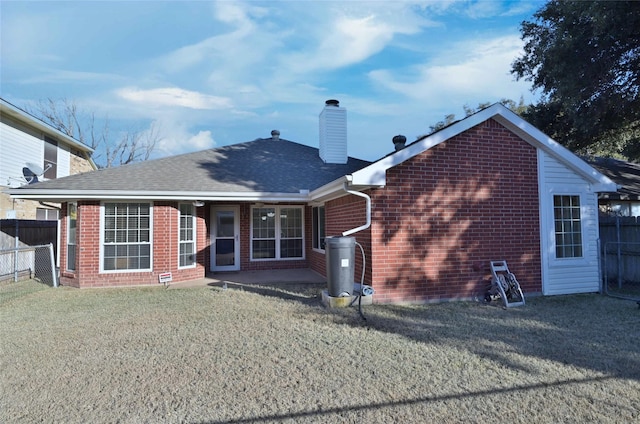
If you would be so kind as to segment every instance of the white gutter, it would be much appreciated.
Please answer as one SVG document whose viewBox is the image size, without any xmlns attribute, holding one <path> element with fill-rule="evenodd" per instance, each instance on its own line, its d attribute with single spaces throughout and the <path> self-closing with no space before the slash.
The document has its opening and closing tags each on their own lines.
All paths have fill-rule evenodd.
<svg viewBox="0 0 640 424">
<path fill-rule="evenodd" d="M 371 224 L 371 198 L 367 194 L 356 191 L 350 190 L 348 188 L 348 184 L 344 183 L 343 187 L 344 191 L 350 194 L 365 198 L 366 202 L 366 222 L 364 225 L 346 231 L 342 233 L 343 237 L 369 228 Z"/>
<path fill-rule="evenodd" d="M 117 200 L 130 199 L 153 200 L 185 200 L 190 201 L 194 200 L 207 201 L 250 201 L 297 202 L 308 202 L 309 194 L 305 191 L 298 194 L 292 193 L 269 193 L 253 192 L 239 193 L 217 192 L 178 192 L 174 193 L 163 191 L 150 192 L 146 191 L 120 191 L 109 193 L 102 190 L 80 190 L 74 191 L 58 189 L 54 190 L 16 189 L 2 190 L 15 198 L 34 200 L 63 201 L 68 200 Z"/>
<path fill-rule="evenodd" d="M 314 190 L 309 193 L 309 202 L 316 204 L 321 204 L 329 200 L 339 197 L 343 196 L 343 190 L 344 184 L 350 180 L 350 176 L 343 176 Z"/>
</svg>

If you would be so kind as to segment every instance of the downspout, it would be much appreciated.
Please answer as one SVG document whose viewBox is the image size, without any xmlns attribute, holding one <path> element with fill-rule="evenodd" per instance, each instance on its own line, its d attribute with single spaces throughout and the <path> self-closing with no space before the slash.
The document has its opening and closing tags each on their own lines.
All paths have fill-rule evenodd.
<svg viewBox="0 0 640 424">
<path fill-rule="evenodd" d="M 345 236 L 367 229 L 371 226 L 371 198 L 367 194 L 363 193 L 357 191 L 349 190 L 347 183 L 344 183 L 343 187 L 344 191 L 350 194 L 365 198 L 366 202 L 366 223 L 363 225 L 343 232 L 342 235 Z"/>
<path fill-rule="evenodd" d="M 343 189 L 346 193 L 365 198 L 366 202 L 366 223 L 363 225 L 343 232 L 342 235 L 346 237 L 351 234 L 367 229 L 371 226 L 371 198 L 367 194 L 356 191 L 349 190 L 347 181 L 343 184 Z M 364 250 L 361 244 L 355 242 L 355 244 L 359 246 L 362 254 L 362 273 L 357 299 L 358 297 L 358 307 L 359 313 L 363 320 L 367 320 L 366 319 L 362 311 L 362 295 L 373 295 L 374 291 L 372 287 L 370 286 L 365 287 L 364 283 L 366 268 L 366 259 Z M 352 305 L 355 301 L 355 298 L 352 302 Z M 349 180 L 352 176 L 348 176 Z"/>
</svg>

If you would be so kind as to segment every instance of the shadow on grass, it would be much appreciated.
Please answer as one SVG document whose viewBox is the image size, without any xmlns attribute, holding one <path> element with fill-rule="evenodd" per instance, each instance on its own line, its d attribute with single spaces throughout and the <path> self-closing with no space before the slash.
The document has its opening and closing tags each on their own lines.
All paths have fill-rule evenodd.
<svg viewBox="0 0 640 424">
<path fill-rule="evenodd" d="M 494 302 L 487 304 L 480 302 L 460 302 L 405 306 L 399 305 L 375 305 L 363 307 L 365 321 L 358 314 L 357 303 L 351 308 L 325 309 L 325 313 L 339 324 L 396 334 L 421 343 L 447 344 L 493 360 L 511 369 L 526 370 L 527 365 L 520 355 L 534 357 L 592 370 L 612 376 L 640 380 L 640 312 L 634 302 L 597 295 L 572 295 L 568 296 L 536 297 L 529 299 L 526 306 L 506 309 Z M 318 294 L 325 284 L 300 283 L 285 283 L 260 285 L 228 283 L 228 288 L 296 302 L 312 307 L 322 305 Z"/>
<path fill-rule="evenodd" d="M 597 295 L 574 295 L 532 298 L 524 307 L 505 309 L 474 302 L 463 302 L 414 306 L 369 306 L 365 312 L 367 318 L 366 325 L 372 329 L 401 335 L 412 340 L 425 343 L 444 343 L 489 358 L 502 365 L 515 369 L 527 369 L 527 363 L 521 356 L 534 357 L 596 371 L 611 376 L 640 380 L 640 312 L 634 302 Z"/>
<path fill-rule="evenodd" d="M 482 397 L 496 395 L 503 395 L 513 393 L 524 393 L 537 390 L 552 388 L 559 388 L 573 385 L 597 382 L 605 382 L 613 378 L 608 376 L 580 379 L 569 379 L 546 383 L 541 383 L 502 388 L 497 388 L 465 393 L 448 394 L 439 396 L 430 396 L 387 402 L 381 402 L 323 409 L 318 410 L 294 412 L 286 414 L 275 414 L 252 418 L 242 418 L 219 421 L 206 421 L 207 424 L 229 423 L 235 424 L 265 422 L 274 421 L 276 422 L 286 420 L 325 416 L 337 414 L 341 415 L 348 413 L 397 407 L 398 406 L 410 406 L 418 404 L 431 403 Z"/>
<path fill-rule="evenodd" d="M 224 290 L 238 290 L 290 301 L 295 301 L 307 306 L 321 306 L 319 294 L 322 289 L 326 288 L 326 283 L 291 282 L 256 284 L 229 282 L 224 283 L 209 283 L 208 286 Z"/>
</svg>

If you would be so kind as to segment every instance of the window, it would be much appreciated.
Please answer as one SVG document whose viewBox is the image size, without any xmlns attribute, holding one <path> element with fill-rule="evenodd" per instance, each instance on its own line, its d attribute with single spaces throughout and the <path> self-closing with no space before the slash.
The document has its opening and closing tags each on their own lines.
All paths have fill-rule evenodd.
<svg viewBox="0 0 640 424">
<path fill-rule="evenodd" d="M 579 258 L 583 256 L 582 241 L 582 233 L 580 203 L 580 197 L 577 195 L 554 195 L 554 202 L 555 245 L 556 258 Z"/>
<path fill-rule="evenodd" d="M 151 270 L 151 206 L 147 203 L 104 203 L 103 266 L 104 271 L 121 270 Z"/>
<path fill-rule="evenodd" d="M 77 218 L 77 203 L 71 202 L 67 204 L 67 255 L 66 266 L 67 270 L 74 271 L 76 270 L 76 240 Z"/>
<path fill-rule="evenodd" d="M 37 208 L 36 209 L 36 220 L 58 220 L 58 209 Z"/>
<path fill-rule="evenodd" d="M 195 266 L 195 206 L 191 204 L 179 204 L 179 267 L 188 267 Z"/>
<path fill-rule="evenodd" d="M 257 207 L 252 209 L 252 227 L 251 231 L 252 239 L 252 245 L 251 249 L 252 259 L 280 259 L 303 258 L 303 211 L 302 207 L 273 206 L 271 207 Z"/>
<path fill-rule="evenodd" d="M 313 207 L 312 211 L 313 219 L 313 236 L 312 238 L 313 248 L 323 250 L 325 249 L 325 209 L 324 205 L 319 207 Z"/>
<path fill-rule="evenodd" d="M 45 136 L 44 141 L 44 171 L 45 169 L 44 177 L 48 179 L 55 179 L 57 175 L 57 156 L 58 144 L 56 140 L 50 138 Z"/>
</svg>

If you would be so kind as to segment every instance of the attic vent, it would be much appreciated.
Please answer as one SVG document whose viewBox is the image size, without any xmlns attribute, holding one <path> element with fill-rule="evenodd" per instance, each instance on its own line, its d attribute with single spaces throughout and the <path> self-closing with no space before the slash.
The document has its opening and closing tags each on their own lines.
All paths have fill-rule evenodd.
<svg viewBox="0 0 640 424">
<path fill-rule="evenodd" d="M 325 106 L 319 116 L 319 130 L 320 134 L 319 147 L 319 154 L 324 163 L 343 164 L 347 163 L 347 132 L 346 109 L 339 107 L 339 100 L 330 99 L 325 102 Z"/>
<path fill-rule="evenodd" d="M 280 135 L 280 131 L 276 130 L 272 130 L 271 132 L 271 136 L 272 140 L 276 141 L 279 140 Z"/>
<path fill-rule="evenodd" d="M 398 151 L 404 148 L 405 146 L 406 141 L 406 137 L 402 135 L 395 135 L 392 140 L 396 151 Z"/>
</svg>

